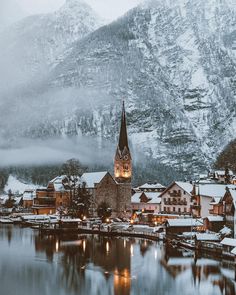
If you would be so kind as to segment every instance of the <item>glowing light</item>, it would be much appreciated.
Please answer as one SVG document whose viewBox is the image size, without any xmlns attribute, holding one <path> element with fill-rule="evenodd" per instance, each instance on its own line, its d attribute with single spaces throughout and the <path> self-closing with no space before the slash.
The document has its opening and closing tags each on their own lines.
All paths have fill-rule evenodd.
<svg viewBox="0 0 236 295">
<path fill-rule="evenodd" d="M 134 253 L 133 245 L 131 245 L 130 248 L 130 253 L 132 257 Z"/>
<path fill-rule="evenodd" d="M 132 225 L 134 222 L 134 220 L 132 218 L 130 222 Z"/>
<path fill-rule="evenodd" d="M 85 217 L 84 215 L 83 220 L 86 220 L 86 216 Z"/>
<path fill-rule="evenodd" d="M 109 217 L 108 219 L 107 217 L 106 222 L 109 223 L 110 221 Z"/>
<path fill-rule="evenodd" d="M 83 252 L 85 252 L 86 248 L 86 240 L 83 240 Z"/>
<path fill-rule="evenodd" d="M 106 252 L 108 253 L 110 249 L 110 246 L 108 240 L 106 243 Z"/>
<path fill-rule="evenodd" d="M 157 250 L 155 250 L 154 255 L 156 261 L 157 259 Z"/>
<path fill-rule="evenodd" d="M 59 250 L 59 241 L 56 241 L 56 246 L 55 244 L 56 252 L 60 251 Z"/>
<path fill-rule="evenodd" d="M 124 248 L 126 248 L 126 240 L 124 240 Z"/>
</svg>

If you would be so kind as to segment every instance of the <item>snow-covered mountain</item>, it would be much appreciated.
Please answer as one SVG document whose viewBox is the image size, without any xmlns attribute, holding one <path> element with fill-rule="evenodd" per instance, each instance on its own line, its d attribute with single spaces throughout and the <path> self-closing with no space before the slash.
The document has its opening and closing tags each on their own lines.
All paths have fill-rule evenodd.
<svg viewBox="0 0 236 295">
<path fill-rule="evenodd" d="M 0 89 L 4 89 L 8 92 L 9 87 L 20 85 L 20 88 L 26 82 L 30 82 L 32 78 L 41 80 L 48 73 L 48 68 L 57 63 L 62 59 L 63 60 L 70 50 L 73 43 L 74 42 L 90 33 L 103 24 L 102 19 L 93 11 L 91 7 L 81 0 L 68 0 L 60 9 L 53 13 L 36 15 L 29 16 L 14 24 L 9 27 L 0 34 L 0 68 L 5 70 L 1 76 Z"/>
<path fill-rule="evenodd" d="M 8 123 L 8 133 L 1 132 L 3 137 L 9 136 L 9 129 L 11 134 L 30 137 L 63 137 L 83 134 L 97 136 L 101 143 L 104 138 L 110 138 L 114 143 L 118 132 L 121 99 L 125 97 L 130 136 L 133 150 L 157 159 L 161 162 L 187 170 L 201 167 L 212 161 L 223 148 L 236 135 L 236 116 L 235 112 L 236 76 L 235 68 L 236 54 L 236 7 L 233 0 L 152 0 L 144 3 L 116 21 L 98 29 L 72 44 L 69 51 L 62 55 L 48 74 L 47 79 L 24 90 L 20 89 L 21 106 L 15 99 L 13 104 L 21 114 L 29 114 L 30 118 L 18 119 L 20 124 L 13 130 Z M 35 110 L 33 117 L 28 109 L 29 101 Z M 50 31 L 50 37 L 54 36 L 56 31 Z"/>
</svg>

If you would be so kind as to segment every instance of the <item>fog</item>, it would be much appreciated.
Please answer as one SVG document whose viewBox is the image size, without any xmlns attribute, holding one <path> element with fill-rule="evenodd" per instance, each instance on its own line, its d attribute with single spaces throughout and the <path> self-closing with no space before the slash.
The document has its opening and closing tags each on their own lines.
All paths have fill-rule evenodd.
<svg viewBox="0 0 236 295">
<path fill-rule="evenodd" d="M 101 165 L 105 163 L 108 165 L 112 163 L 115 151 L 115 145 L 108 141 L 103 142 L 107 149 L 98 149 L 99 142 L 99 138 L 83 137 L 79 136 L 71 139 L 52 139 L 43 141 L 41 140 L 18 139 L 17 142 L 16 147 L 10 148 L 0 149 L 0 167 L 15 166 L 48 165 L 53 164 L 62 163 L 69 159 L 74 158 L 79 159 L 81 163 L 87 165 L 94 164 Z"/>
</svg>

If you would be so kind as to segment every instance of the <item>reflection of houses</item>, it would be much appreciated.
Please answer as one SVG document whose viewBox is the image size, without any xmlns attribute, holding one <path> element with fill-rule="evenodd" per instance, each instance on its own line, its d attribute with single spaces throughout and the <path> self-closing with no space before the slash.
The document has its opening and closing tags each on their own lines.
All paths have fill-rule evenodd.
<svg viewBox="0 0 236 295">
<path fill-rule="evenodd" d="M 142 212 L 153 213 L 160 213 L 161 209 L 161 198 L 159 197 L 160 193 L 156 192 L 139 192 L 137 193 L 136 193 L 132 196 L 131 201 L 132 211 L 133 213 L 138 211 Z"/>
<path fill-rule="evenodd" d="M 50 214 L 55 213 L 57 208 L 62 207 L 60 206 L 66 207 L 69 205 L 70 199 L 70 191 L 68 185 L 68 180 L 66 176 L 65 175 L 63 176 L 59 176 L 55 178 L 49 182 L 47 188 L 43 188 L 39 189 L 36 190 L 36 197 L 34 200 L 32 209 L 35 214 Z"/>
</svg>

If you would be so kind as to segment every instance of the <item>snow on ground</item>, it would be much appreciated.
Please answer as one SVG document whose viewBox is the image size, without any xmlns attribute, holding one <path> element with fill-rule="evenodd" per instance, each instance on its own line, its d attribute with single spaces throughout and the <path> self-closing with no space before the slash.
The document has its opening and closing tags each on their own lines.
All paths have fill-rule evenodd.
<svg viewBox="0 0 236 295">
<path fill-rule="evenodd" d="M 24 191 L 27 190 L 37 189 L 39 187 L 33 184 L 30 184 L 24 183 L 20 181 L 15 177 L 11 175 L 10 175 L 8 179 L 7 183 L 4 188 L 4 191 L 7 193 L 9 189 L 14 193 L 19 192 L 21 194 L 23 194 Z"/>
</svg>

